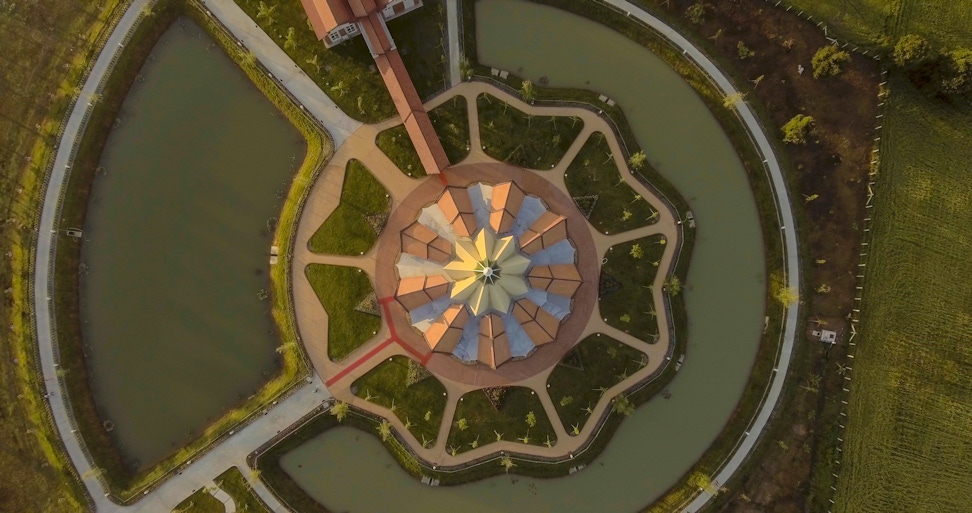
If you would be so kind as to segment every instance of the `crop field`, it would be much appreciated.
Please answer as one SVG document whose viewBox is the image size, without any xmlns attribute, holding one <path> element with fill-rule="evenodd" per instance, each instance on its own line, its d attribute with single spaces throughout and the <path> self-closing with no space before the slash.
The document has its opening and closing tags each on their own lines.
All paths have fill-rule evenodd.
<svg viewBox="0 0 972 513">
<path fill-rule="evenodd" d="M 922 34 L 938 46 L 952 46 L 964 42 L 967 46 L 972 40 L 972 10 L 968 1 L 958 0 L 785 0 L 787 4 L 812 14 L 815 19 L 825 21 L 829 29 L 837 31 L 830 36 L 849 37 L 862 44 L 873 46 L 884 46 L 889 40 L 893 43 L 898 37 L 910 33 Z"/>
<path fill-rule="evenodd" d="M 969 176 L 972 159 L 972 108 L 959 108 L 922 97 L 903 79 L 891 79 L 891 97 L 882 136 L 883 163 L 876 193 L 876 214 L 865 288 L 862 328 L 855 359 L 843 459 L 835 511 L 901 511 L 919 512 L 964 511 L 972 501 L 972 274 L 972 183 Z"/>
<path fill-rule="evenodd" d="M 895 511 L 923 512 L 966 511 L 972 499 L 972 260 L 968 256 L 972 247 L 972 105 L 926 98 L 893 69 L 887 87 L 889 92 L 881 134 L 881 166 L 875 189 L 874 214 L 856 356 L 848 373 L 852 378 L 842 461 L 834 512 Z M 943 50 L 972 45 L 972 6 L 969 2 L 897 0 L 791 0 L 792 4 L 822 19 L 852 41 L 889 48 L 899 36 L 910 33 L 922 34 Z"/>
</svg>

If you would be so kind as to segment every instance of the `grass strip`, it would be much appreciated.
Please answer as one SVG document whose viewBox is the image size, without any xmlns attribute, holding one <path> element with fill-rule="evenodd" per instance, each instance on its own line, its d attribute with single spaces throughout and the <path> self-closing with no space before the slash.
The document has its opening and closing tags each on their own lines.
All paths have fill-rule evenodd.
<svg viewBox="0 0 972 513">
<path fill-rule="evenodd" d="M 308 241 L 308 247 L 312 252 L 343 255 L 360 255 L 370 250 L 375 243 L 389 213 L 390 203 L 387 191 L 360 161 L 352 159 L 348 162 L 339 205 Z"/>
<path fill-rule="evenodd" d="M 374 336 L 380 327 L 381 316 L 356 310 L 360 303 L 375 294 L 368 276 L 358 268 L 318 264 L 310 264 L 305 270 L 306 276 L 328 314 L 328 357 L 333 361 L 339 361 L 346 357 Z"/>
<path fill-rule="evenodd" d="M 265 504 L 254 492 L 239 469 L 235 466 L 222 473 L 213 481 L 234 500 L 237 511 L 251 513 L 271 513 L 269 508 Z"/>
<path fill-rule="evenodd" d="M 204 487 L 198 490 L 176 506 L 173 510 L 173 513 L 224 513 L 225 509 L 224 504 L 217 499 Z"/>
</svg>

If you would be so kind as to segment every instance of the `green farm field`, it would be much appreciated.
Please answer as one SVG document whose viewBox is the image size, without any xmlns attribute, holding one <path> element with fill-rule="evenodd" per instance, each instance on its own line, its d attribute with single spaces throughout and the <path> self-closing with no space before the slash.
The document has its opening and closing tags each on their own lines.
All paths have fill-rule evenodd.
<svg viewBox="0 0 972 513">
<path fill-rule="evenodd" d="M 889 74 L 880 146 L 881 164 L 874 191 L 873 221 L 855 360 L 847 373 L 852 379 L 841 465 L 833 511 L 853 513 L 895 511 L 924 512 L 967 511 L 972 499 L 972 261 L 972 165 L 972 106 L 965 100 L 946 101 L 927 98 L 894 68 Z M 924 36 L 940 51 L 972 46 L 972 3 L 963 1 L 871 0 L 791 0 L 791 4 L 826 22 L 835 35 L 888 52 L 899 37 L 913 32 Z"/>
<path fill-rule="evenodd" d="M 972 501 L 972 271 L 972 178 L 969 174 L 972 157 L 972 107 L 959 108 L 923 98 L 905 79 L 892 77 L 890 98 L 882 132 L 882 165 L 875 194 L 875 212 L 861 323 L 853 369 L 844 452 L 835 512 L 888 511 L 932 512 L 964 511 Z"/>
<path fill-rule="evenodd" d="M 968 46 L 972 41 L 972 4 L 964 0 L 788 0 L 784 3 L 811 14 L 815 20 L 825 21 L 830 36 L 849 38 L 856 43 L 874 47 L 883 47 L 891 45 L 901 36 L 910 33 L 919 33 L 938 46 L 953 46 L 964 42 Z"/>
</svg>

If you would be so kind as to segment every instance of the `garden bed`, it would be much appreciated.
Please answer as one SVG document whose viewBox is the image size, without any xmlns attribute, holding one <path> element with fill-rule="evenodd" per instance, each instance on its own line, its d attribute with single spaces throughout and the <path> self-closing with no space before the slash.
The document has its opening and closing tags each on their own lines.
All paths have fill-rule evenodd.
<svg viewBox="0 0 972 513">
<path fill-rule="evenodd" d="M 358 268 L 342 266 L 311 264 L 305 270 L 307 278 L 328 314 L 328 357 L 333 361 L 340 361 L 373 337 L 380 328 L 381 318 L 376 301 L 368 301 L 374 298 L 374 291 L 368 276 Z M 369 303 L 374 303 L 373 307 L 368 307 Z"/>
<path fill-rule="evenodd" d="M 434 444 L 439 432 L 446 403 L 446 390 L 440 381 L 426 371 L 420 363 L 403 356 L 394 356 L 378 365 L 352 384 L 352 391 L 359 397 L 392 410 L 397 417 L 406 425 L 415 438 L 426 446 Z"/>
<path fill-rule="evenodd" d="M 577 206 L 599 232 L 607 234 L 626 231 L 649 225 L 657 221 L 659 214 L 650 204 L 623 181 L 604 134 L 596 131 L 589 138 L 568 168 L 565 174 L 565 183 Z"/>
<path fill-rule="evenodd" d="M 312 252 L 343 255 L 359 255 L 371 250 L 387 220 L 391 204 L 387 191 L 359 160 L 350 160 L 347 165 L 339 205 L 308 241 L 308 247 Z"/>
<path fill-rule="evenodd" d="M 575 117 L 539 116 L 529 115 L 488 94 L 480 94 L 477 99 L 481 138 L 484 152 L 492 158 L 517 166 L 538 170 L 547 170 L 557 165 L 583 128 L 583 120 Z"/>
<path fill-rule="evenodd" d="M 653 285 L 667 241 L 663 236 L 655 235 L 612 246 L 605 256 L 607 262 L 602 266 L 599 298 L 601 315 L 609 325 L 649 343 L 657 342 L 658 327 L 653 295 Z"/>
</svg>

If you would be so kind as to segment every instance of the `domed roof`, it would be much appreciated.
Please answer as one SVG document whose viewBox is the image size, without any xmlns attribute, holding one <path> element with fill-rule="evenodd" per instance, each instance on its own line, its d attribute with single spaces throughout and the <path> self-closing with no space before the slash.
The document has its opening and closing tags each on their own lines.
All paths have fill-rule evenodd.
<svg viewBox="0 0 972 513">
<path fill-rule="evenodd" d="M 435 202 L 421 210 L 415 221 L 401 232 L 402 251 L 397 264 L 399 280 L 396 299 L 408 312 L 412 326 L 421 331 L 432 351 L 451 354 L 465 362 L 495 368 L 512 359 L 528 357 L 536 347 L 555 341 L 561 321 L 569 315 L 573 297 L 582 281 L 575 263 L 576 251 L 569 239 L 564 216 L 550 211 L 541 199 L 526 194 L 513 180 L 495 185 L 478 182 L 465 187 L 447 186 Z"/>
</svg>

